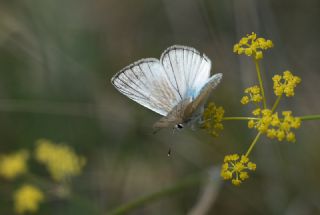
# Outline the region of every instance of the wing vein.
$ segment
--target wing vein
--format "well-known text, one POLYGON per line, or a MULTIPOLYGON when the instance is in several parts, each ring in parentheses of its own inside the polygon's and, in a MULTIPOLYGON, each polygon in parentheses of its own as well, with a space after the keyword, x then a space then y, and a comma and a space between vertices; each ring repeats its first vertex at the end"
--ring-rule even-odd
MULTIPOLYGON (((140 98, 146 97, 146 96, 142 94, 138 91, 133 88, 133 87, 128 84, 123 80, 122 80, 119 76, 117 80, 119 80, 125 85, 130 88, 134 91, 142 96, 144 96, 140 98)), ((128 92, 127 90, 126 92, 128 92)))
MULTIPOLYGON (((168 79, 168 81, 173 88, 174 89, 178 92, 178 91, 175 87, 171 80, 170 81, 170 77, 165 69, 164 69, 166 76, 168 79)), ((181 96, 180 95, 180 97, 181 97, 181 96)))
MULTIPOLYGON (((130 76, 128 76, 126 72, 122 73, 128 78, 129 81, 130 79, 130 83, 132 83, 136 86, 138 87, 136 88, 140 88, 138 89, 143 90, 139 85, 132 80, 130 76)), ((129 70, 137 77, 132 69, 130 68, 129 70)), ((143 95, 145 94, 140 93, 143 95)))
POLYGON ((178 84, 176 78, 172 63, 170 54, 168 52, 168 56, 172 70, 173 75, 176 83, 177 88, 176 89, 181 99, 182 99, 182 96, 180 92, 178 84))

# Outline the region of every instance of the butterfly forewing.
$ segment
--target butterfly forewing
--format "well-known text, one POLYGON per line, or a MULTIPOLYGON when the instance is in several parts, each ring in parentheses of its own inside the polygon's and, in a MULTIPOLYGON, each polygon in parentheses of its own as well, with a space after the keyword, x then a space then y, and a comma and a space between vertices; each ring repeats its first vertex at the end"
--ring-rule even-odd
POLYGON ((183 98, 186 87, 187 86, 184 86, 185 81, 183 76, 177 63, 181 61, 179 57, 178 59, 178 56, 168 52, 161 58, 161 62, 164 67, 164 69, 171 85, 178 93, 181 100, 183 98))
POLYGON ((204 85, 208 80, 209 76, 210 78, 211 61, 204 55, 204 57, 202 57, 198 68, 198 73, 197 71, 193 72, 196 73, 196 74, 193 80, 190 84, 191 84, 191 88, 195 90, 194 94, 195 96, 198 95, 198 94, 204 85))
POLYGON ((132 64, 126 67, 115 75, 111 80, 114 86, 122 93, 138 103, 162 115, 167 115, 171 110, 179 101, 180 97, 176 91, 171 85, 167 77, 163 67, 159 61, 160 60, 149 58, 151 59, 143 59, 132 64))
POLYGON ((198 93, 200 89, 205 83, 210 76, 211 62, 205 55, 201 56, 199 52, 193 48, 184 46, 174 45, 165 50, 160 59, 160 60, 163 65, 168 77, 170 82, 174 89, 176 89, 182 99, 190 96, 194 97, 198 93))

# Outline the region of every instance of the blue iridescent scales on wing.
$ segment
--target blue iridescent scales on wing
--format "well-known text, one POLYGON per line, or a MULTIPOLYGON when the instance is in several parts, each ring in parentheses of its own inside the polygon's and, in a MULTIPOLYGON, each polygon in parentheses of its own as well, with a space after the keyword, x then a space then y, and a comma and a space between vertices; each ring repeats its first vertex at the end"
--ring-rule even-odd
POLYGON ((201 115, 204 103, 213 89, 219 84, 223 74, 216 74, 210 77, 211 62, 205 54, 201 55, 196 49, 185 46, 175 45, 166 49, 161 55, 160 60, 153 58, 142 59, 126 67, 113 76, 111 80, 112 84, 123 94, 140 104, 163 116, 159 121, 154 124, 154 128, 158 129, 171 126, 175 128, 181 128, 192 123, 201 115))

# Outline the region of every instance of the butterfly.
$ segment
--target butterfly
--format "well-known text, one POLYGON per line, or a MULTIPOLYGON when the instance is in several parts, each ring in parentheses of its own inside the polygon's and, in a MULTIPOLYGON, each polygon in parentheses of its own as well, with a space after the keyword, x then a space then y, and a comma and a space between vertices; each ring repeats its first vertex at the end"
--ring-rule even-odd
POLYGON ((111 82, 117 90, 131 99, 151 110, 164 116, 153 125, 154 131, 168 127, 173 127, 173 129, 181 129, 186 126, 195 124, 195 122, 201 122, 201 116, 203 112, 205 102, 211 92, 220 82, 222 78, 221 72, 210 77, 211 61, 205 54, 201 55, 197 50, 191 47, 177 45, 173 45, 165 50, 161 55, 160 60, 155 58, 147 58, 139 60, 129 65, 121 70, 112 77, 111 82))

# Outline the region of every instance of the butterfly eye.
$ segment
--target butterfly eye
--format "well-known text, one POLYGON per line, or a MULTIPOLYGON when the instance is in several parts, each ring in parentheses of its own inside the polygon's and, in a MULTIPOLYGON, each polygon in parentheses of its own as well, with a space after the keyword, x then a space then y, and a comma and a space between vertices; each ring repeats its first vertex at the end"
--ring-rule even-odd
POLYGON ((176 124, 177 128, 182 129, 184 127, 183 124, 177 124, 177 126, 176 124))

